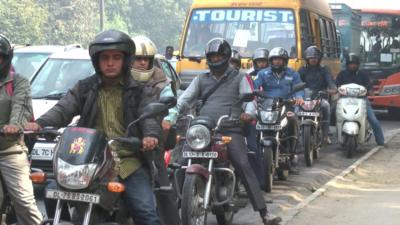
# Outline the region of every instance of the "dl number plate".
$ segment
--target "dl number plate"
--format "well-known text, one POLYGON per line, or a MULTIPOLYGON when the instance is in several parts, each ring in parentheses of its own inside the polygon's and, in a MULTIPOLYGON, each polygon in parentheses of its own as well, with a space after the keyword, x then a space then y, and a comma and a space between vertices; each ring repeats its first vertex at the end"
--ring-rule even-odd
POLYGON ((98 204, 100 201, 100 196, 96 194, 81 193, 75 192, 67 192, 58 190, 54 190, 48 189, 46 193, 46 198, 55 199, 67 200, 74 201, 84 202, 98 204))
POLYGON ((183 158, 216 158, 218 157, 218 153, 216 152, 198 152, 190 151, 186 151, 184 152, 183 153, 183 158))
POLYGON ((34 160, 40 160, 49 161, 53 160, 54 149, 56 145, 56 143, 46 143, 38 142, 36 143, 35 143, 33 148, 31 152, 31 159, 34 160))
POLYGON ((319 112, 305 112, 301 111, 296 114, 299 116, 310 116, 315 117, 319 116, 319 112))
POLYGON ((269 125, 261 124, 257 123, 256 125, 256 129, 259 130, 280 130, 282 129, 281 125, 269 125))

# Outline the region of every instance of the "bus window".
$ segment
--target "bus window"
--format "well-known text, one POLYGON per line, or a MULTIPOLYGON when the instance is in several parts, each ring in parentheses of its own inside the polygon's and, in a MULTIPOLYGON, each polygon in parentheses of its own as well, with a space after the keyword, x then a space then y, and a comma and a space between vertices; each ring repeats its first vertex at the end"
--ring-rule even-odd
POLYGON ((307 10, 301 9, 300 14, 300 20, 301 32, 302 48, 305 49, 312 45, 315 45, 314 37, 312 33, 310 19, 309 14, 307 10))
POLYGON ((292 10, 276 9, 197 9, 192 11, 189 25, 183 50, 183 57, 204 57, 204 51, 206 44, 210 39, 218 37, 223 38, 229 42, 233 48, 238 50, 242 57, 251 57, 255 49, 263 47, 269 49, 276 47, 284 47, 289 53, 292 58, 297 57, 296 50, 297 52, 295 29, 294 13, 292 10))

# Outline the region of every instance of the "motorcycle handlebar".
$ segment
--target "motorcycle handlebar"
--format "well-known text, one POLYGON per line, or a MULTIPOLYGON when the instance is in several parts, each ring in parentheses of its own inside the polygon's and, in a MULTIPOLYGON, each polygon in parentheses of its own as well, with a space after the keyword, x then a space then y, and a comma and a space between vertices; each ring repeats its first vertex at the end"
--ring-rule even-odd
POLYGON ((139 138, 133 137, 117 137, 112 139, 112 140, 117 141, 121 143, 125 144, 131 147, 135 150, 139 150, 142 146, 142 142, 139 138))

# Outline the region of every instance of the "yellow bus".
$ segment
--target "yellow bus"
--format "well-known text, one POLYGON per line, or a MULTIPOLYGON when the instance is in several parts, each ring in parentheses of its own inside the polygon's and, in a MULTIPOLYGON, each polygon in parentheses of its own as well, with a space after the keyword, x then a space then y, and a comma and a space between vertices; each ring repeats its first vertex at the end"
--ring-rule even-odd
POLYGON ((326 0, 257 0, 253 1, 243 0, 195 0, 186 19, 185 25, 182 33, 176 68, 183 82, 189 82, 197 75, 208 70, 205 60, 204 51, 207 42, 211 39, 217 37, 222 37, 230 43, 232 48, 238 50, 242 57, 242 68, 246 70, 251 68, 251 57, 255 49, 263 47, 269 50, 275 47, 284 47, 290 55, 289 66, 297 70, 305 63, 302 54, 309 45, 317 45, 324 53, 324 64, 330 67, 335 78, 340 68, 340 45, 331 11, 326 0))

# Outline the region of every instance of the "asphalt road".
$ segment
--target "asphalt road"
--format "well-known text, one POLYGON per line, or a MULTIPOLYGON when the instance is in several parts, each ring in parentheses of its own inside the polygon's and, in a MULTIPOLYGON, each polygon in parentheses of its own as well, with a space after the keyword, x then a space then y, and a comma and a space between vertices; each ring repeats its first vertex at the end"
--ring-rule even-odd
MULTIPOLYGON (((299 167, 300 171, 300 175, 291 175, 287 181, 281 181, 275 180, 272 193, 266 194, 264 195, 265 199, 268 204, 268 209, 274 214, 284 217, 287 212, 301 202, 324 184, 344 170, 371 149, 376 146, 374 138, 371 138, 370 143, 360 146, 359 150, 352 159, 346 158, 345 153, 339 144, 333 144, 326 147, 320 151, 320 159, 314 162, 313 167, 309 168, 305 166, 304 158, 300 156, 300 163, 299 167)), ((254 212, 250 204, 248 204, 246 208, 240 210, 235 216, 233 225, 262 225, 258 213, 254 212)), ((386 137, 392 135, 395 131, 395 130, 400 128, 400 121, 393 120, 384 114, 378 116, 386 137)), ((217 224, 213 216, 210 215, 208 224, 213 225, 217 224)), ((331 126, 331 132, 333 133, 332 139, 335 143, 335 127, 331 126)))

